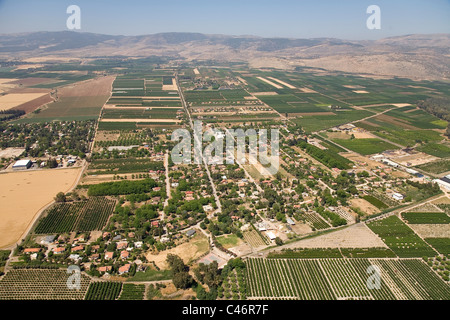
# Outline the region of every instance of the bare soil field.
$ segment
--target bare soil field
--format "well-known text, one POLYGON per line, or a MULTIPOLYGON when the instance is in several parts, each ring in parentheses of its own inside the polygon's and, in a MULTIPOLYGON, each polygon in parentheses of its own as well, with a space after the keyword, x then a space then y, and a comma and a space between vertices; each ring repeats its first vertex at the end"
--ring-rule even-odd
POLYGON ((395 162, 405 166, 415 166, 427 163, 432 162, 439 159, 439 158, 423 153, 419 153, 415 154, 402 156, 395 158, 395 162))
POLYGON ((5 84, 13 83, 15 81, 19 79, 7 78, 0 78, 0 85, 5 84))
POLYGON ((365 200, 363 199, 352 199, 350 200, 351 206, 352 206, 356 207, 363 211, 365 214, 370 215, 380 212, 380 210, 376 207, 365 200))
POLYGON ((351 137, 351 135, 346 132, 329 132, 328 134, 327 132, 327 137, 331 139, 350 139, 351 137))
POLYGON ((148 261, 154 261, 157 266, 162 269, 168 269, 168 266, 166 262, 166 258, 169 253, 177 255, 182 258, 185 263, 189 263, 190 261, 195 260, 204 254, 209 251, 209 246, 207 238, 199 231, 196 236, 195 236, 187 242, 180 245, 174 248, 164 251, 157 253, 159 254, 147 253, 146 257, 148 261))
POLYGON ((12 109, 18 110, 22 110, 28 113, 32 112, 38 108, 53 101, 54 101, 50 95, 51 94, 46 94, 44 95, 31 101, 24 103, 13 108, 12 109))
POLYGON ((434 201, 433 200, 433 204, 450 204, 450 198, 448 197, 442 197, 438 199, 434 201))
POLYGON ((256 78, 264 82, 265 82, 270 85, 276 88, 277 89, 283 89, 283 87, 282 86, 275 83, 265 78, 261 77, 258 77, 256 78))
POLYGON ((372 160, 371 160, 367 157, 354 153, 350 153, 346 152, 348 153, 341 153, 339 154, 350 160, 354 162, 360 163, 360 164, 364 163, 368 164, 366 168, 371 170, 383 165, 376 161, 372 160))
POLYGON ((301 235, 307 234, 312 232, 312 227, 307 224, 303 223, 299 223, 297 222, 296 224, 291 226, 292 229, 296 234, 301 235))
POLYGON ((268 77, 268 78, 281 84, 291 89, 296 89, 296 87, 292 85, 278 79, 272 77, 268 77))
POLYGON ((6 158, 17 157, 25 151, 25 148, 15 148, 12 147, 1 150, 0 151, 0 158, 6 158))
POLYGON ((286 246, 290 248, 359 248, 382 247, 387 247, 383 241, 364 224, 358 223, 360 224, 355 224, 347 228, 312 238, 298 241, 286 246))
POLYGON ((1 191, 0 202, 0 239, 0 248, 7 247, 16 243, 32 224, 38 212, 53 201, 53 197, 60 191, 65 192, 69 191, 75 184, 81 169, 54 169, 52 170, 36 170, 30 171, 12 172, 0 174, 0 187, 1 191))
POLYGON ((316 91, 312 89, 305 87, 301 88, 300 87, 301 92, 306 93, 316 93, 316 91))
POLYGON ((409 224, 409 226, 412 229, 419 235, 423 238, 431 238, 438 237, 436 238, 446 237, 446 238, 450 237, 450 224, 409 224))
POLYGON ((20 79, 13 81, 9 82, 12 84, 27 86, 32 86, 42 84, 56 83, 61 81, 59 80, 48 78, 41 78, 37 77, 35 78, 28 78, 20 79))
POLYGON ((43 96, 47 95, 47 93, 14 93, 10 94, 7 94, 3 96, 0 96, 0 109, 1 111, 6 110, 8 110, 39 98, 43 96))
POLYGON ((114 76, 106 76, 81 82, 71 85, 66 86, 58 90, 58 94, 67 97, 92 96, 110 96, 111 85, 115 78, 114 76))

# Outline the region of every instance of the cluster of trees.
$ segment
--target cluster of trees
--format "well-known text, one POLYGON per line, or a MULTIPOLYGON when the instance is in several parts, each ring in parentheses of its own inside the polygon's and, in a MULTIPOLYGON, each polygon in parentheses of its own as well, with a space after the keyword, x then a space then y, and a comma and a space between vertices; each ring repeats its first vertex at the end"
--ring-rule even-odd
POLYGON ((324 209, 326 208, 320 206, 316 208, 316 211, 326 219, 330 221, 333 227, 337 227, 339 226, 346 225, 347 223, 347 221, 343 218, 341 217, 337 214, 333 212, 324 209))
POLYGON ((446 136, 450 138, 450 98, 446 97, 440 98, 431 98, 421 101, 417 102, 418 107, 435 116, 441 119, 449 122, 447 126, 446 132, 446 136))
POLYGON ((157 183, 152 179, 143 179, 145 180, 131 181, 127 181, 127 180, 115 182, 107 182, 89 186, 88 193, 89 196, 96 196, 117 195, 140 194, 150 192, 152 188, 156 187, 157 183))
POLYGON ((436 183, 428 182, 430 183, 422 183, 415 181, 407 180, 406 183, 420 190, 422 192, 420 193, 425 193, 428 197, 441 193, 441 191, 439 185, 436 183))
POLYGON ((186 289, 190 287, 194 284, 194 280, 189 273, 189 266, 185 265, 183 261, 179 256, 172 254, 168 254, 166 260, 170 268, 172 281, 176 288, 181 289, 186 289))
POLYGON ((219 269, 217 261, 214 261, 208 265, 200 263, 198 267, 194 271, 195 278, 202 284, 208 286, 209 290, 208 293, 202 286, 198 285, 196 289, 197 299, 202 300, 215 300, 217 297, 217 291, 223 280, 219 269))
POLYGON ((5 121, 11 120, 19 117, 25 114, 25 111, 21 110, 13 110, 9 109, 11 110, 1 110, 0 113, 0 122, 5 121))
POLYGON ((94 134, 95 121, 68 121, 44 123, 25 123, 13 124, 9 123, 1 126, 3 133, 0 139, 0 148, 15 147, 25 147, 26 156, 35 157, 43 157, 47 151, 50 155, 76 155, 82 157, 89 151, 90 143, 93 140, 94 134))
POLYGON ((298 141, 298 146, 304 150, 310 155, 328 167, 333 168, 337 168, 343 170, 350 168, 350 161, 336 153, 332 152, 328 150, 323 150, 312 145, 303 140, 298 141))

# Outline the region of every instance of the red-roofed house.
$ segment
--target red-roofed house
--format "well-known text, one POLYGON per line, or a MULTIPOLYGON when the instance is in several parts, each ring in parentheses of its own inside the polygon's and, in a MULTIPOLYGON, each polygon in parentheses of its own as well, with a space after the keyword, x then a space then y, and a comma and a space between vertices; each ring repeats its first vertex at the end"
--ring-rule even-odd
POLYGON ((105 260, 109 260, 113 258, 114 254, 114 252, 106 252, 105 255, 105 260))
POLYGON ((61 254, 59 253, 65 252, 65 247, 56 247, 58 248, 54 248, 53 251, 55 254, 61 254))
POLYGON ((118 243, 117 244, 117 249, 119 250, 127 248, 128 244, 127 242, 120 242, 118 243))
POLYGON ((124 249, 121 253, 121 259, 125 260, 126 259, 129 257, 129 252, 125 250, 124 249))
POLYGON ((119 268, 119 274, 121 274, 128 273, 130 269, 131 265, 132 264, 127 264, 119 268))
POLYGON ((32 253, 36 253, 40 251, 42 249, 38 248, 28 248, 24 250, 24 253, 28 253, 26 254, 32 253))
POLYGON ((104 267, 99 267, 98 270, 100 272, 107 272, 112 270, 112 266, 102 266, 104 267))

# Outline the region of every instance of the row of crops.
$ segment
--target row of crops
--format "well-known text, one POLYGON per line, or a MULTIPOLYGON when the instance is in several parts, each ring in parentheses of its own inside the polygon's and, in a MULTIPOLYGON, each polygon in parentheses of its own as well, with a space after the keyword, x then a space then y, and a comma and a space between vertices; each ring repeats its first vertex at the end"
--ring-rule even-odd
POLYGON ((24 268, 10 270, 6 274, 0 281, 0 300, 101 300, 143 300, 145 292, 145 285, 141 284, 123 284, 120 282, 107 281, 97 282, 91 282, 91 279, 83 274, 68 273, 66 269, 32 269, 24 268))
POLYGON ((249 258, 246 262, 246 281, 248 289, 248 299, 296 299, 307 300, 364 299, 389 300, 397 299, 402 300, 406 299, 419 300, 450 300, 450 287, 420 259, 366 259, 362 258, 352 259, 273 259, 249 258), (377 267, 380 273, 380 280, 378 287, 371 289, 368 284, 372 283, 373 272, 369 272, 371 267, 377 267))
POLYGON ((70 283, 75 287, 70 288, 67 284, 73 274, 68 274, 66 270, 56 269, 14 269, 7 272, 4 277, 0 280, 0 300, 83 300, 89 287, 90 278, 82 274, 80 276, 79 289, 75 288, 78 282, 74 281, 70 283))
POLYGON ((145 285, 141 284, 124 284, 123 287, 122 291, 120 295, 119 300, 142 300, 144 299, 145 289, 145 285))
POLYGON ((85 300, 115 300, 118 298, 122 288, 122 282, 95 282, 90 285, 86 295, 85 300))
POLYGON ((113 212, 116 201, 108 199, 104 197, 91 197, 86 201, 82 201, 70 203, 57 203, 50 208, 48 210, 44 218, 40 221, 35 230, 36 235, 37 234, 62 233, 76 231, 88 231, 101 230, 105 225, 109 217, 113 212))

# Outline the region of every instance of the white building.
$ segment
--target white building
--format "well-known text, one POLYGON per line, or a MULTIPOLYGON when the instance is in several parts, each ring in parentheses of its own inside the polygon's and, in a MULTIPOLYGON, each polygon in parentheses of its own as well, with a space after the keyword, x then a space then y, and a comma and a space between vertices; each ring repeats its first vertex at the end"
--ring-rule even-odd
POLYGON ((32 164, 31 160, 27 159, 29 160, 19 160, 11 167, 15 170, 25 170, 30 168, 32 164))
POLYGON ((276 237, 272 232, 267 232, 266 234, 269 238, 269 239, 273 241, 274 239, 275 241, 276 237))
POLYGON ((400 201, 404 199, 404 196, 402 194, 398 193, 393 193, 392 196, 393 199, 400 201))

